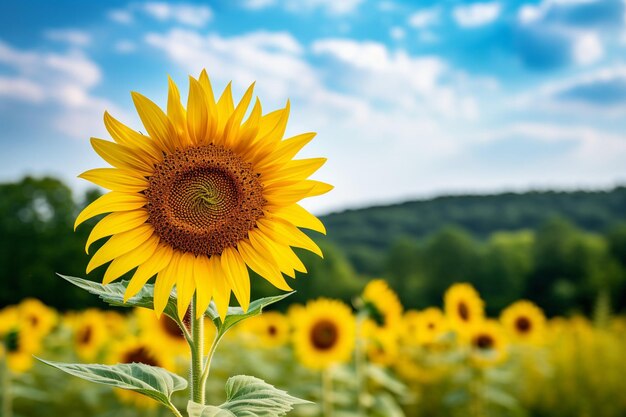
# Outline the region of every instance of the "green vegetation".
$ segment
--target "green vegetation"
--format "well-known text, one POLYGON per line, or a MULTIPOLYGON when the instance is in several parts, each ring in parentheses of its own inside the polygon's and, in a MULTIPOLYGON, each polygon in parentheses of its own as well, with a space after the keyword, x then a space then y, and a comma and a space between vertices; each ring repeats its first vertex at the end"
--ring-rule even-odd
MULTIPOLYGON (((523 297, 535 301, 551 315, 578 312, 589 314, 597 310, 623 310, 626 306, 626 188, 621 187, 607 192, 537 192, 483 196, 458 196, 336 213, 322 218, 328 229, 328 237, 314 236, 325 252, 324 261, 309 253, 303 257, 310 273, 290 282, 298 292, 291 298, 300 302, 320 295, 348 300, 372 277, 385 277, 398 292, 406 308, 418 308, 440 303, 443 292, 452 282, 471 281, 484 296, 490 309, 497 312, 512 301, 523 297)), ((76 202, 67 186, 53 178, 26 178, 16 183, 0 184, 0 286, 0 307, 32 295, 59 309, 89 307, 95 302, 80 291, 70 290, 53 273, 83 276, 88 259, 82 248, 92 225, 86 225, 73 232, 73 222, 78 209, 99 195, 98 191, 90 191, 76 202)), ((256 297, 276 294, 272 286, 255 286, 256 297)), ((103 272, 99 269, 88 277, 98 281, 103 272)))

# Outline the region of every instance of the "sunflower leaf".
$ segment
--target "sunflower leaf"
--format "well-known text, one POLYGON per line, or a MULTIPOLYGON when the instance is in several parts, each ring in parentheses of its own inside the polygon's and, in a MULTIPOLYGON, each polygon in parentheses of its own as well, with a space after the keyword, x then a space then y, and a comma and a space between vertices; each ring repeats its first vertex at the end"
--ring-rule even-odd
POLYGON ((241 307, 229 307, 223 323, 221 319, 214 303, 212 301, 204 314, 211 319, 217 328, 220 336, 224 334, 228 330, 240 322, 248 318, 261 314, 263 309, 268 306, 282 300, 296 292, 294 291, 276 296, 261 298, 251 302, 247 311, 245 313, 241 307))
POLYGON ((250 376, 240 375, 229 378, 226 384, 227 401, 219 406, 204 406, 189 401, 187 410, 190 417, 278 417, 283 416, 293 409, 294 405, 310 403, 291 396, 284 391, 276 388, 260 379, 250 376))
MULTIPOLYGON (((129 307, 138 307, 154 309, 153 299, 154 297, 154 285, 150 284, 145 284, 135 296, 124 302, 124 294, 128 285, 129 281, 125 280, 105 285, 92 281, 76 277, 62 275, 57 273, 57 275, 80 288, 92 294, 99 296, 103 301, 112 306, 129 307)), ((171 293, 166 307, 164 313, 173 319, 178 322, 175 292, 171 293)))
POLYGON ((38 358, 41 362, 69 374, 88 381, 137 392, 153 399, 167 406, 172 407, 170 399, 173 392, 184 390, 187 386, 187 381, 183 378, 164 369, 140 363, 110 365, 88 364, 73 364, 48 361, 38 358))

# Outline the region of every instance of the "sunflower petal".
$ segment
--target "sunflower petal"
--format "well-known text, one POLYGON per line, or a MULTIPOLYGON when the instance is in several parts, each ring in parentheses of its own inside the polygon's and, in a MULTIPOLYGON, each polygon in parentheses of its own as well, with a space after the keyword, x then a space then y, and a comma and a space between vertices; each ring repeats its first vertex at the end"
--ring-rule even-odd
POLYGON ((177 251, 174 251, 171 259, 168 265, 158 273, 155 283, 154 292, 154 310, 159 317, 163 312, 168 302, 172 290, 176 282, 178 272, 178 268, 180 261, 181 253, 177 251))
POLYGON ((311 159, 293 160, 288 162, 280 168, 263 175, 263 179, 265 183, 284 181, 301 181, 306 179, 320 168, 327 160, 327 158, 309 158, 311 159))
POLYGON ((127 231, 135 228, 146 222, 149 216, 148 212, 144 209, 139 209, 137 210, 114 212, 107 215, 96 224, 92 230, 87 240, 85 251, 89 254, 89 248, 92 243, 102 238, 127 231))
POLYGON ((208 138, 211 140, 215 137, 218 125, 218 113, 216 104, 211 84, 206 70, 202 70, 199 78, 199 82, 202 87, 205 94, 206 102, 208 106, 208 112, 210 120, 209 127, 207 134, 208 138))
POLYGON ((176 137, 176 132, 172 124, 165 113, 153 102, 141 94, 133 91, 131 95, 140 118, 150 137, 158 143, 161 149, 173 152, 176 147, 172 139, 176 137))
POLYGON ((178 316, 182 319, 185 315, 188 309, 195 290, 194 266, 195 256, 190 253, 185 253, 181 255, 177 276, 177 281, 176 285, 177 291, 177 300, 178 316))
POLYGON ((248 148, 257 136, 260 126, 260 122, 262 114, 262 107, 259 99, 257 98, 250 115, 246 121, 241 127, 239 139, 233 144, 233 149, 239 154, 246 154, 248 148))
POLYGON ((147 202, 146 198, 142 195, 138 194, 131 194, 113 191, 100 197, 85 207, 77 217, 74 226, 74 230, 82 223, 87 220, 98 215, 106 213, 135 210, 144 206, 147 202))
POLYGON ((221 265, 220 257, 215 255, 209 258, 210 279, 213 281, 213 298, 215 302, 217 310, 223 322, 226 316, 229 305, 231 289, 221 265))
POLYGON ((156 249, 153 256, 148 258, 145 262, 141 263, 135 272, 128 285, 125 291, 124 298, 124 302, 136 295, 147 282, 148 280, 161 271, 169 264, 173 254, 173 250, 168 246, 161 244, 156 249))
POLYGON ((271 263, 253 248, 250 242, 246 241, 240 241, 238 245, 238 250, 246 264, 255 272, 276 287, 285 291, 290 291, 292 290, 285 280, 281 273, 276 266, 271 263))
POLYGON ((217 144, 223 144, 223 138, 224 129, 228 120, 230 116, 234 110, 234 105, 232 95, 232 84, 233 83, 229 82, 219 99, 216 106, 217 111, 218 115, 218 123, 216 135, 217 144))
POLYGON ((154 234, 154 228, 148 224, 143 224, 136 228, 113 236, 94 254, 87 266, 86 270, 88 274, 94 269, 136 248, 154 234))
POLYGON ((90 142, 93 148, 106 162, 115 167, 137 172, 145 176, 151 176, 154 170, 152 163, 152 158, 139 149, 126 147, 127 146, 96 138, 91 138, 90 142))
POLYGON ((250 281, 248 271, 245 263, 236 249, 229 247, 224 250, 221 255, 221 265, 228 282, 234 294, 245 313, 249 307, 250 297, 250 281))
POLYGON ((255 83, 252 83, 249 87, 226 123, 224 134, 224 140, 225 146, 232 148, 235 143, 240 140, 238 136, 241 126, 243 118, 249 106, 253 93, 255 83))
POLYGON ((136 248, 121 256, 114 259, 106 270, 103 280, 104 285, 108 284, 134 268, 148 260, 154 253, 159 243, 159 237, 153 234, 148 240, 141 244, 136 248))
POLYGON ((163 157, 163 153, 152 139, 128 127, 116 119, 107 112, 105 112, 104 119, 105 127, 113 139, 118 143, 129 147, 141 149, 147 154, 151 156, 156 161, 162 161, 163 157))
POLYGON ((310 184, 305 181, 287 181, 283 182, 273 183, 265 187, 263 191, 263 195, 270 205, 282 206, 286 206, 294 204, 307 197, 313 192, 314 184, 310 184))
POLYGON ((187 127, 190 137, 194 144, 201 144, 206 142, 207 140, 208 127, 210 122, 206 100, 206 96, 199 82, 192 77, 189 77, 189 81, 190 85, 187 108, 187 127))
POLYGON ((325 234, 326 234, 326 229, 322 222, 315 216, 297 204, 286 207, 282 207, 274 211, 272 211, 270 215, 275 216, 291 223, 298 227, 306 228, 312 230, 325 234))
POLYGON ((78 176, 104 188, 115 191, 131 192, 141 192, 147 188, 149 184, 148 180, 144 177, 129 171, 112 168, 100 168, 89 170, 78 176))
POLYGON ((292 278, 295 278, 295 272, 289 257, 284 255, 283 251, 277 250, 274 243, 257 229, 256 229, 249 232, 249 239, 254 249, 258 252, 262 254, 265 259, 274 259, 280 271, 292 278))
POLYGON ((197 309, 197 318, 201 317, 209 306, 213 293, 211 271, 208 257, 201 255, 195 258, 194 269, 194 274, 196 289, 196 297, 198 306, 197 309))
POLYGON ((256 223, 260 230, 274 240, 285 245, 302 248, 312 252, 323 258, 323 254, 321 250, 313 240, 300 230, 290 223, 281 221, 277 219, 273 221, 265 219, 261 219, 256 223))

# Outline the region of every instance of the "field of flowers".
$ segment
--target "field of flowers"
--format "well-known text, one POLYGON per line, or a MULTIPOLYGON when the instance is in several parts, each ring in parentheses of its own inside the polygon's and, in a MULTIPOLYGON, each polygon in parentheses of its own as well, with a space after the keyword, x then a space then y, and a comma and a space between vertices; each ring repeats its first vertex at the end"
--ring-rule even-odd
MULTIPOLYGON (((538 306, 522 300, 506 308, 497 319, 484 317, 484 302, 469 284, 456 284, 446 292, 443 308, 433 307, 420 311, 404 311, 395 293, 381 280, 371 281, 351 306, 336 300, 318 299, 303 305, 291 304, 285 313, 270 310, 243 322, 228 333, 219 346, 207 387, 207 397, 212 404, 225 400, 224 383, 230 374, 254 374, 295 396, 313 402, 296 406, 289 416, 626 416, 626 398, 623 394, 623 376, 626 372, 623 354, 626 349, 626 319, 599 312, 592 322, 584 317, 546 319, 538 306)), ((184 374, 189 366, 188 346, 178 326, 164 314, 159 320, 152 310, 137 308, 127 315, 110 309, 60 313, 34 299, 28 299, 1 310, 2 416, 155 416, 168 415, 167 410, 148 398, 132 392, 91 384, 72 377, 61 379, 59 372, 33 358, 67 362, 94 362, 108 364, 139 362, 184 374)), ((210 346, 214 331, 212 322, 206 320, 206 347, 210 346)), ((175 393, 173 401, 184 408, 186 393, 175 393)))

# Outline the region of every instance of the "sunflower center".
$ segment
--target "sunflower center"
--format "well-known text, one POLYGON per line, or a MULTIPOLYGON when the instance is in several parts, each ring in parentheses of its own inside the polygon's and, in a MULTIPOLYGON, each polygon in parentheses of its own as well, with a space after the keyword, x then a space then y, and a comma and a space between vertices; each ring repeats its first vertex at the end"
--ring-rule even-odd
POLYGON ((145 192, 148 201, 149 223, 153 225, 156 234, 173 248, 198 255, 209 255, 221 254, 225 248, 236 246, 240 240, 247 238, 249 232, 263 214, 262 210, 266 202, 263 196, 263 188, 258 174, 254 172, 250 163, 245 162, 231 150, 216 145, 207 145, 177 150, 173 153, 166 155, 161 163, 155 166, 155 173, 149 180, 149 186, 145 192))
POLYGON ((468 321, 470 316, 469 308, 468 307, 465 302, 460 302, 458 305, 458 313, 460 318, 464 321, 468 321))
POLYGON ((85 345, 89 344, 92 338, 93 328, 89 325, 87 325, 79 330, 77 337, 79 344, 84 345, 85 345))
POLYGON ((277 335, 278 331, 278 330, 275 325, 270 325, 268 328, 268 332, 270 336, 273 336, 277 335))
POLYGON ((532 326, 532 324, 530 320, 526 317, 519 317, 515 322, 515 326, 517 330, 521 333, 527 333, 531 330, 532 326))
POLYGON ((28 318, 29 321, 33 328, 34 327, 38 327, 39 321, 39 317, 33 314, 34 315, 29 315, 28 318))
POLYGON ((158 366, 160 365, 158 361, 143 345, 129 351, 124 354, 122 362, 125 363, 141 363, 152 366, 158 366))
POLYGON ((321 320, 312 327, 310 334, 310 341, 315 348, 319 350, 327 350, 332 348, 337 342, 339 335, 337 327, 333 322, 326 320, 321 320))
POLYGON ((19 333, 17 330, 13 330, 6 334, 4 342, 7 350, 10 353, 15 352, 19 350, 19 333))
POLYGON ((475 346, 481 350, 485 350, 492 349, 494 345, 494 340, 490 335, 486 334, 480 334, 475 338, 474 342, 475 346))

